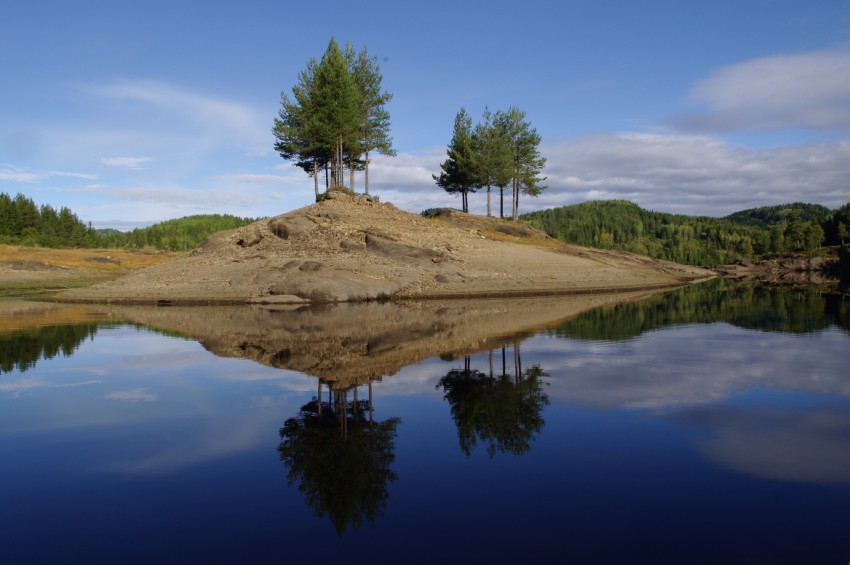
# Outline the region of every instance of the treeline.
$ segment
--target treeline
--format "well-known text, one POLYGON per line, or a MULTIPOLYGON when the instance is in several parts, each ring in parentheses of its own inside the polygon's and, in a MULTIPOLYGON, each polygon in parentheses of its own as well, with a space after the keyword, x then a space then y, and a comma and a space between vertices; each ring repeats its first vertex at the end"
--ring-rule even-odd
POLYGON ((48 205, 37 206, 33 200, 21 194, 17 194, 14 198, 5 193, 0 193, 0 243, 15 244, 48 247, 97 247, 98 237, 97 232, 85 224, 66 206, 58 210, 48 205))
POLYGON ((691 265, 719 265, 739 260, 805 253, 813 256, 822 245, 842 245, 848 241, 847 228, 850 223, 850 203, 832 211, 822 206, 799 203, 742 211, 723 218, 678 215, 648 211, 628 201, 593 201, 575 205, 529 213, 521 217, 524 222, 566 242, 606 249, 617 249, 691 265))
POLYGON ((70 209, 63 207, 58 211, 50 205, 37 206, 32 199, 20 194, 13 198, 4 193, 0 193, 0 243, 57 248, 141 248, 150 247, 175 251, 187 251, 192 249, 208 235, 219 231, 237 228, 253 222, 253 218, 245 218, 224 214, 195 215, 167 221, 126 232, 111 229, 97 230, 81 221, 70 209))
POLYGON ((113 230, 101 232, 101 247, 120 247, 139 248, 150 247, 175 251, 187 251, 192 249, 200 243, 206 236, 216 232, 240 227, 256 221, 251 218, 243 218, 231 215, 209 214, 211 215, 196 215, 162 222, 148 227, 135 229, 129 232, 120 232, 113 230))

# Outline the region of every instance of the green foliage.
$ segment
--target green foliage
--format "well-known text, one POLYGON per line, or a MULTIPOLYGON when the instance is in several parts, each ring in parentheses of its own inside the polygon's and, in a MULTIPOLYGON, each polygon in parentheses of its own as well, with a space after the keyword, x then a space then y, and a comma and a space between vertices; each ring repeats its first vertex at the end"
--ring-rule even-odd
POLYGON ((148 247, 178 251, 191 250, 207 236, 213 233, 243 226, 256 220, 224 214, 197 215, 167 221, 128 232, 113 230, 96 230, 80 221, 74 213, 64 207, 57 211, 49 205, 37 207, 32 200, 20 194, 13 199, 4 193, 0 193, 0 243, 56 248, 131 247, 137 248, 148 247))
POLYGON ((461 108, 455 118, 452 138, 447 148, 447 158, 441 165, 441 174, 432 176, 437 185, 450 194, 461 194, 463 212, 468 212, 468 193, 473 192, 480 186, 477 168, 477 158, 473 138, 472 121, 465 109, 461 108))
POLYGON ((804 222, 816 221, 822 223, 830 216, 830 210, 822 205, 801 203, 793 203, 745 210, 728 215, 725 218, 736 223, 761 227, 767 227, 785 223, 792 210, 796 210, 800 215, 800 220, 804 222))
POLYGON ((281 106, 272 130, 276 139, 275 148, 285 160, 289 160, 313 177, 317 199, 319 195, 318 178, 321 170, 325 171, 326 185, 343 185, 346 167, 350 173, 351 185, 354 190, 354 171, 365 169, 368 194, 368 165, 370 151, 390 155, 395 153, 389 133, 389 114, 385 107, 392 95, 381 90, 382 77, 376 58, 369 56, 365 48, 357 55, 350 43, 342 51, 335 39, 331 38, 327 50, 319 62, 312 58, 292 89, 292 96, 284 92, 281 96, 281 106))
POLYGON ((647 211, 628 201, 592 201, 581 204, 529 213, 522 216, 524 222, 566 242, 600 248, 622 250, 692 265, 716 265, 729 263, 737 260, 806 252, 812 254, 823 242, 832 243, 826 233, 834 233, 834 244, 838 242, 838 228, 826 230, 817 219, 809 219, 816 210, 828 225, 830 218, 843 217, 837 212, 824 216, 817 205, 789 205, 752 210, 722 218, 677 215, 647 211))
POLYGON ((249 218, 242 218, 230 215, 197 215, 166 221, 143 228, 139 228, 127 233, 118 235, 113 234, 115 247, 132 247, 136 248, 151 247, 176 251, 187 251, 192 249, 210 234, 220 231, 237 228, 251 223, 256 220, 249 218))
POLYGON ((486 108, 481 122, 474 127, 464 107, 456 116, 452 138, 447 149, 448 159, 441 164, 442 171, 439 176, 432 175, 438 186, 452 194, 461 194, 463 211, 468 211, 468 193, 487 187, 487 216, 491 215, 491 190, 494 185, 500 189, 500 217, 504 217, 504 190, 510 185, 512 192, 512 219, 517 221, 520 195, 537 196, 548 187, 541 184, 546 178, 539 176, 547 160, 538 151, 541 138, 525 119, 525 113, 512 105, 507 111, 497 111, 494 115, 486 108))
POLYGON ((5 193, 0 193, 0 243, 63 248, 85 248, 97 246, 100 242, 97 232, 83 223, 70 209, 63 207, 59 211, 48 205, 36 206, 33 200, 18 193, 14 199, 5 193))

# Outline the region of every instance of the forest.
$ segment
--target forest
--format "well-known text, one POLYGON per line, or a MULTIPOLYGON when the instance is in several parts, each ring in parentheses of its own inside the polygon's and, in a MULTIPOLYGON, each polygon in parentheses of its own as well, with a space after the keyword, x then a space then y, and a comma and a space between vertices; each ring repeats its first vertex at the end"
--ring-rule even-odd
POLYGON ((14 198, 4 193, 0 193, 0 244, 11 244, 57 248, 138 248, 151 247, 176 251, 187 251, 192 249, 208 235, 219 231, 236 228, 252 222, 256 219, 216 214, 191 216, 162 222, 148 227, 135 229, 129 232, 114 230, 97 230, 81 221, 70 209, 63 207, 58 211, 50 205, 37 206, 32 199, 18 193, 14 198))
POLYGON ((730 263, 739 260, 800 254, 815 255, 822 246, 842 245, 848 241, 847 228, 850 223, 850 202, 834 211, 820 205, 797 203, 746 210, 721 218, 679 215, 648 211, 630 202, 616 201, 596 201, 528 213, 521 216, 522 221, 568 243, 607 249, 621 250, 686 264, 710 266, 730 263))

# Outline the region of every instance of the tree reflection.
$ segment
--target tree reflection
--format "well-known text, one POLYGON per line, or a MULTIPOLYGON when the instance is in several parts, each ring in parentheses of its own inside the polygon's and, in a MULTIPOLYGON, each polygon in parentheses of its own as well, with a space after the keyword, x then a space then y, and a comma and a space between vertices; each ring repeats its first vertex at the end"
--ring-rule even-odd
POLYGON ((58 325, 22 330, 0 334, 0 374, 7 373, 17 370, 22 373, 34 367, 40 359, 51 359, 60 355, 67 357, 72 355, 83 342, 93 338, 100 324, 94 323, 70 325, 58 325))
POLYGON ((379 422, 373 420, 372 391, 370 382, 368 400, 357 400, 357 388, 334 391, 329 389, 327 402, 322 400, 322 383, 320 380, 318 397, 303 406, 297 416, 286 420, 280 431, 281 441, 277 449, 288 470, 289 487, 296 485, 317 517, 328 516, 341 536, 349 525, 356 531, 365 519, 371 524, 382 515, 388 498, 388 485, 399 477, 390 467, 395 458, 394 449, 400 418, 392 418, 379 422), (349 402, 348 397, 351 391, 354 399, 349 402))
POLYGON ((508 373, 506 348, 501 348, 502 362, 502 373, 495 377, 493 371, 493 350, 489 353, 489 373, 472 369, 470 357, 465 357, 463 369, 453 369, 440 379, 437 388, 443 388, 445 398, 451 406, 451 413, 457 427, 461 450, 469 457, 479 441, 487 444, 487 453, 491 458, 498 452, 520 455, 528 451, 535 435, 541 430, 545 422, 541 415, 542 408, 549 403, 548 397, 542 390, 542 379, 547 375, 537 364, 526 370, 522 369, 519 343, 514 343, 514 365, 512 374, 508 373))

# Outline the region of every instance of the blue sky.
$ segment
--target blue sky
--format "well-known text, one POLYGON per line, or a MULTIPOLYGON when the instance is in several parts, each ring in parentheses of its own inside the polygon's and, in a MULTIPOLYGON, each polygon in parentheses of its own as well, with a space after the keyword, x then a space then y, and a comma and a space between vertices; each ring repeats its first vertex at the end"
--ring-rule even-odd
MULTIPOLYGON (((397 158, 376 158, 370 171, 371 192, 411 212, 460 203, 432 183, 450 138, 454 116, 463 105, 475 119, 485 110, 518 106, 541 135, 548 189, 538 198, 521 199, 521 211, 618 197, 658 211, 719 216, 756 206, 805 201, 836 207, 850 200, 850 3, 840 0, 630 1, 506 2, 361 2, 292 3, 279 1, 205 2, 40 1, 0 3, 0 192, 25 194, 40 204, 67 206, 97 227, 129 228, 185 215, 216 212, 255 217, 276 215, 313 202, 312 179, 274 153, 271 129, 282 91, 289 91, 310 57, 321 57, 331 36, 377 55, 387 90, 395 95, 389 106, 397 158)), ((472 212, 483 212, 483 193, 469 198, 472 212)))

